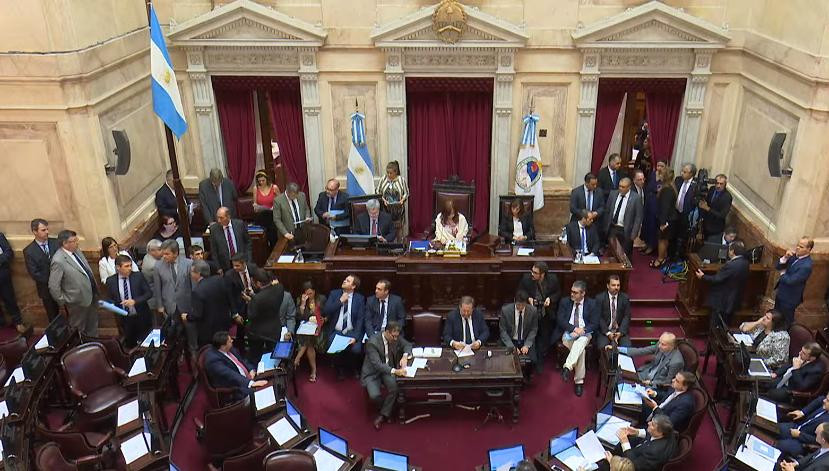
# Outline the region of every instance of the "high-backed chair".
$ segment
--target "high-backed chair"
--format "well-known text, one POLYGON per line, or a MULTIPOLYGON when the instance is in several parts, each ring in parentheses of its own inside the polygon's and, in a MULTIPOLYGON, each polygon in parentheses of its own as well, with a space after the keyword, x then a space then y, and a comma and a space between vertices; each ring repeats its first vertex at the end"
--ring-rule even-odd
POLYGON ((697 374, 699 363, 699 354, 694 345, 687 341, 683 340, 677 342, 677 348, 682 355, 684 362, 684 370, 697 374))
MULTIPOLYGON (((263 464, 265 457, 275 449, 270 441, 266 441, 262 445, 247 452, 239 455, 227 458, 223 461, 221 471, 246 471, 259 470, 263 469, 263 464)), ((209 468, 211 471, 219 469, 210 464, 209 468)))
POLYGON ((685 435, 681 435, 678 439, 676 455, 673 458, 666 462, 661 471, 682 471, 688 469, 687 463, 685 463, 693 448, 693 440, 689 437, 685 435))
POLYGON ((381 195, 377 194, 369 194, 371 195, 352 196, 348 199, 350 207, 350 219, 352 230, 356 225, 357 220, 360 215, 367 212, 366 203, 372 199, 381 199, 381 195))
POLYGON ((81 334, 81 338, 84 343, 89 342, 99 342, 104 348, 108 357, 114 366, 128 372, 131 366, 130 353, 123 346, 118 338, 114 337, 92 337, 81 334))
MULTIPOLYGON (((434 219, 442 210, 446 200, 453 200, 455 210, 461 213, 465 216, 469 229, 469 237, 470 241, 475 239, 478 235, 473 229, 474 225, 475 203, 475 182, 467 183, 461 180, 456 176, 452 176, 448 179, 442 181, 434 180, 433 185, 433 190, 434 210, 431 223, 434 224, 434 219)), ((428 231, 431 235, 434 231, 433 227, 428 231)))
POLYGON ((429 312, 422 312, 412 316, 411 329, 411 334, 416 344, 426 346, 437 346, 441 345, 441 328, 442 316, 429 312))
POLYGON ((281 450, 270 453, 264 460, 264 471, 281 471, 285 470, 298 471, 316 471, 317 469, 315 460, 311 454, 303 450, 281 450))
POLYGON ((206 350, 213 347, 210 345, 205 345, 198 350, 197 371, 197 377, 208 398, 209 408, 214 409, 219 408, 230 402, 234 392, 234 388, 220 387, 213 387, 208 377, 205 365, 206 350))
POLYGON ((113 436, 114 431, 110 430, 105 433, 91 432, 84 432, 69 429, 70 424, 57 430, 51 430, 45 424, 38 420, 35 428, 35 432, 38 437, 44 441, 56 443, 65 455, 71 458, 76 458, 89 455, 95 455, 102 454, 105 448, 110 442, 113 436))
POLYGON ((107 418, 116 413, 118 405, 130 396, 129 392, 120 384, 127 376, 125 372, 111 363, 102 344, 94 341, 76 346, 64 353, 61 358, 61 364, 67 384, 72 395, 78 399, 81 413, 84 417, 96 422, 107 418))
POLYGON ((220 461, 228 457, 240 454, 247 451, 253 446, 259 446, 259 443, 255 443, 253 433, 255 426, 254 414, 251 405, 251 398, 247 396, 242 400, 222 408, 206 411, 203 420, 194 417, 196 431, 208 453, 211 461, 220 461))
POLYGON ((798 323, 792 323, 789 328, 788 332, 790 337, 789 355, 788 358, 792 358, 796 356, 806 342, 810 342, 814 340, 812 333, 808 328, 798 323))
POLYGON ((55 442, 50 442, 41 446, 37 451, 35 455, 35 466, 38 471, 71 471, 100 469, 102 458, 100 455, 90 455, 81 457, 70 461, 65 458, 61 451, 61 449, 55 442))
POLYGON ((687 392, 693 395, 695 403, 694 412, 693 412, 686 428, 682 433, 682 435, 686 435, 691 438, 691 440, 695 439, 699 428, 708 408, 709 400, 706 392, 699 387, 693 387, 687 392))
POLYGON ((532 221, 534 208, 534 195, 499 195, 499 222, 511 217, 511 205, 514 200, 520 201, 523 208, 523 212, 530 215, 530 221, 532 221))
POLYGON ((300 243, 296 247, 308 252, 324 252, 330 241, 331 229, 327 226, 321 224, 309 223, 305 223, 295 235, 300 243))
MULTIPOLYGON (((26 338, 19 335, 11 339, 0 343, 0 355, 3 356, 8 373, 11 373, 16 367, 20 365, 22 359, 28 349, 28 346, 26 338)), ((7 378, 3 377, 4 385, 7 378)))

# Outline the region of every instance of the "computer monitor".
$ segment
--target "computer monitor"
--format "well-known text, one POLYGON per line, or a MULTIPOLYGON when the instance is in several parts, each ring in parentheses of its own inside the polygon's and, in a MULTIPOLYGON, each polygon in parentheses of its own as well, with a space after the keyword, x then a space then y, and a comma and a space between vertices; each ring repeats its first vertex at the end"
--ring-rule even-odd
POLYGON ((704 260, 708 260, 709 262, 716 263, 728 259, 728 246, 721 244, 718 242, 705 242, 698 252, 699 257, 704 260))
POLYGON ((286 398, 285 400, 286 406, 286 415, 297 431, 302 430, 302 416, 300 412, 296 408, 291 401, 286 398))
POLYGON ((748 372, 751 361, 751 357, 745 344, 741 343, 738 345, 740 356, 739 354, 739 359, 742 365, 742 371, 746 373, 748 372))
POLYGON ((554 456, 574 446, 578 437, 578 428, 574 427, 560 435, 551 439, 549 446, 549 452, 550 456, 554 456))
POLYGON ((321 427, 319 429, 319 443, 321 447, 327 451, 336 455, 343 459, 348 459, 348 444, 346 440, 321 427))
POLYGON ((50 345, 54 346, 62 342, 68 330, 68 325, 64 316, 60 315, 55 317, 46 329, 45 334, 50 345))
POLYGON ((44 357, 35 351, 34 347, 31 347, 26 353, 21 361, 21 366, 23 370, 25 377, 30 380, 35 381, 39 378, 46 368, 46 361, 44 357))
POLYGON ((597 412, 596 417, 595 430, 599 429, 609 421, 613 415, 613 402, 609 401, 601 408, 597 412))
POLYGON ((498 471, 514 469, 525 457, 524 446, 519 444, 513 446, 489 450, 488 454, 489 460, 489 471, 498 471))
POLYGON ((270 356, 273 359, 287 359, 292 357, 293 349, 293 342, 289 341, 280 341, 276 343, 274 348, 270 356))
POLYGON ((374 246, 377 244, 377 235, 351 234, 343 234, 339 236, 346 244, 352 247, 357 247, 364 248, 374 246))
POLYGON ((386 471, 408 471, 408 456, 377 449, 372 449, 372 462, 374 468, 386 471))

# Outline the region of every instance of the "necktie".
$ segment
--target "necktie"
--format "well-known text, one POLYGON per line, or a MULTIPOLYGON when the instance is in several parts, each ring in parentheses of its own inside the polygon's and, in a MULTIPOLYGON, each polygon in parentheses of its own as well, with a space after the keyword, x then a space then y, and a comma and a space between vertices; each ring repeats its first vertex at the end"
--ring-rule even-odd
POLYGON ((619 203, 618 203, 612 219, 612 224, 614 225, 618 224, 618 220, 620 213, 621 210, 624 204, 624 200, 626 195, 620 195, 619 203))
POLYGON ((616 172, 611 170, 611 172, 612 188, 614 189, 618 188, 616 172))
POLYGON ((250 289, 250 283, 248 273, 249 272, 245 271, 243 272, 242 273, 242 277, 244 290, 246 291, 250 289))
MULTIPOLYGON (((129 285, 128 278, 123 278, 122 280, 123 290, 123 299, 124 301, 130 299, 132 299, 131 296, 129 285)), ((135 312, 134 307, 131 307, 128 309, 130 313, 134 313, 135 312)))
POLYGON ((610 309, 610 318, 611 320, 610 325, 612 330, 616 330, 618 327, 616 320, 616 296, 611 296, 610 309))
POLYGON ((377 219, 372 219, 371 232, 370 236, 371 235, 376 236, 377 234, 377 219))
POLYGON ((386 313, 385 300, 381 300, 380 305, 380 315, 382 320, 381 325, 381 330, 384 330, 386 326, 387 322, 386 313))
POLYGON ((298 208, 296 200, 294 199, 295 200, 290 200, 292 210, 294 214, 295 225, 298 225, 300 222, 300 217, 298 208))
POLYGON ((340 318, 338 322, 336 327, 338 331, 345 333, 350 330, 350 320, 348 312, 349 304, 348 298, 343 305, 341 312, 340 318))
POLYGON ((244 372, 244 375, 247 379, 249 372, 249 371, 247 367, 240 361, 238 359, 234 354, 229 351, 227 353, 228 356, 239 369, 244 372))
POLYGON ((718 190, 715 190, 712 195, 711 201, 714 202, 718 197, 720 193, 718 190))
POLYGON ((328 211, 329 213, 332 209, 334 202, 333 198, 329 197, 328 200, 328 211))
POLYGON ((77 253, 73 252, 72 254, 75 259, 82 269, 84 273, 87 277, 90 283, 91 288, 93 295, 97 291, 97 287, 95 283, 94 279, 90 271, 86 267, 77 253))
POLYGON ((48 242, 44 244, 41 244, 41 247, 43 251, 47 256, 48 258, 49 254, 49 251, 48 242))
POLYGON ((236 253, 236 249, 230 229, 230 225, 226 226, 225 227, 225 232, 228 245, 229 253, 231 257, 235 255, 236 253))
POLYGON ((175 262, 171 263, 170 262, 170 267, 174 284, 177 280, 177 273, 176 266, 175 262))
POLYGON ((386 363, 393 368, 394 364, 390 355, 388 343, 384 339, 384 352, 386 359, 386 363))
POLYGON ((588 211, 592 211, 593 194, 593 190, 588 190, 587 195, 587 201, 586 208, 588 211))
POLYGON ((223 197, 221 189, 221 185, 220 185, 216 187, 215 187, 217 194, 220 206, 224 206, 223 201, 223 197))
POLYGON ((586 233, 586 229, 585 227, 581 227, 581 238, 582 252, 586 254, 587 252, 588 254, 588 249, 586 233))
POLYGON ((681 190, 678 196, 677 201, 676 207, 678 211, 682 212, 683 210, 684 198, 687 191, 688 182, 684 182, 682 185, 681 190))
POLYGON ((466 319, 462 318, 463 330, 463 343, 467 344, 469 343, 470 335, 468 329, 468 325, 466 319))
POLYGON ((825 412, 825 410, 821 410, 820 412, 810 419, 799 425, 797 428, 799 430, 804 427, 808 424, 813 422, 820 418, 825 412))
POLYGON ((576 303, 575 305, 574 318, 574 326, 576 327, 580 327, 580 303, 576 303))
POLYGON ((519 316, 517 330, 517 337, 519 341, 523 341, 523 329, 524 331, 523 322, 523 310, 519 312, 519 316))

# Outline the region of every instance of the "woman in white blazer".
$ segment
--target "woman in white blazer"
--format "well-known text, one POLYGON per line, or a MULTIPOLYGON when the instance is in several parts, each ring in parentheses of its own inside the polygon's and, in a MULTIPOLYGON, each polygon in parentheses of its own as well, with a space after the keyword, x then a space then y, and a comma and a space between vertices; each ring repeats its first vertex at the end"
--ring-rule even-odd
POLYGON ((450 199, 446 199, 442 212, 438 214, 435 220, 435 240, 445 244, 451 241, 461 242, 468 234, 468 225, 464 215, 455 210, 453 201, 450 199))
MULTIPOLYGON (((98 263, 100 279, 100 283, 105 283, 108 277, 116 274, 115 259, 118 255, 125 255, 129 257, 129 254, 125 251, 120 250, 119 245, 115 239, 111 237, 106 237, 102 239, 101 254, 101 258, 98 263)), ((132 271, 137 272, 139 271, 138 267, 134 261, 132 263, 132 271)))

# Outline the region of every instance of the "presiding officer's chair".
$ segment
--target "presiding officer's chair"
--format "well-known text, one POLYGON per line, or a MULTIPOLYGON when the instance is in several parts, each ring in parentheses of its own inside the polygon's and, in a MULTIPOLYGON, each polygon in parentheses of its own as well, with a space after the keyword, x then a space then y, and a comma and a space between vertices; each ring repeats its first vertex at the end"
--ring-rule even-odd
POLYGON ((511 217, 511 207, 512 201, 516 200, 520 201, 523 208, 523 212, 530 215, 530 220, 532 221, 534 209, 534 195, 499 195, 499 222, 511 217))
POLYGON ((470 241, 474 241, 480 234, 475 233, 474 226, 475 202, 475 184, 474 180, 470 183, 460 180, 456 174, 445 180, 439 181, 436 178, 433 183, 433 192, 434 210, 426 238, 430 238, 434 237, 435 229, 435 219, 439 213, 441 213, 446 200, 452 200, 456 211, 463 214, 465 217, 469 228, 468 237, 470 241))
POLYGON ((372 199, 377 199, 381 203, 381 195, 377 194, 370 194, 372 195, 350 196, 348 200, 350 207, 350 216, 351 232, 355 230, 358 217, 362 214, 367 212, 366 203, 372 199))
POLYGON ((292 450, 282 450, 276 451, 268 455, 264 461, 264 471, 282 471, 286 470, 297 471, 317 471, 316 463, 312 455, 306 451, 302 450, 292 450))
POLYGON ((115 366, 111 363, 102 344, 94 341, 76 346, 64 353, 61 358, 61 365, 67 384, 72 395, 78 399, 81 416, 89 421, 97 423, 110 417, 116 413, 118 405, 130 397, 130 393, 120 383, 127 378, 127 374, 122 369, 115 366))

